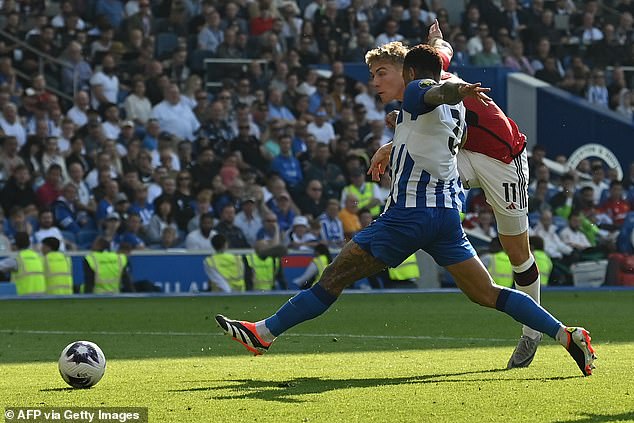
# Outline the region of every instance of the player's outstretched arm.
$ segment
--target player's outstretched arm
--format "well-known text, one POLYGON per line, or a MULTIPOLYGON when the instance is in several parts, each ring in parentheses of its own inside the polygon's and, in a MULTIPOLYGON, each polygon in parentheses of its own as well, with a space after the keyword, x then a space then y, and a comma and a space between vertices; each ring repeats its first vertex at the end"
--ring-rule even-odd
POLYGON ((428 90, 424 95, 424 100, 426 104, 433 105, 437 105, 446 104, 453 105, 458 103, 467 97, 472 97, 480 100, 485 104, 493 100, 485 94, 490 91, 490 88, 482 87, 480 83, 471 84, 467 83, 459 83, 445 82, 444 84, 435 86, 428 90))

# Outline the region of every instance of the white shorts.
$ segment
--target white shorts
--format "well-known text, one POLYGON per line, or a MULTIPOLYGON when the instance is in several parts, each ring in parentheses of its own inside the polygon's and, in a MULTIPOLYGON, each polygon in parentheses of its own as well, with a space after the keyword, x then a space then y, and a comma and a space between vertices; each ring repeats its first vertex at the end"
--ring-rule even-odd
POLYGON ((503 235, 511 236, 520 234, 528 230, 528 165, 526 149, 509 164, 492 158, 480 153, 460 149, 457 156, 458 168, 461 179, 465 188, 482 188, 485 194, 487 202, 492 208, 495 216, 498 232, 503 235))

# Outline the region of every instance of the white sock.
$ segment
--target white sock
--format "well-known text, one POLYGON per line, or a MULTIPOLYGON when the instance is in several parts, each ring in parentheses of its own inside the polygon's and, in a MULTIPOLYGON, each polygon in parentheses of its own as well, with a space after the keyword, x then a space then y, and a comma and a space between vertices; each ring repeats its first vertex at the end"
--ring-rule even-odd
POLYGON ((265 324, 265 320, 261 320, 257 322, 256 321, 255 325, 258 336, 263 340, 268 343, 273 342, 276 338, 269 330, 266 326, 265 324))
POLYGON ((556 335, 555 339, 562 345, 567 349, 568 345, 569 336, 566 330, 566 327, 562 325, 559 329, 556 335))
MULTIPOLYGON (((541 287, 539 273, 537 279, 528 285, 519 285, 515 282, 514 288, 528 295, 539 304, 540 302, 540 289, 541 287)), ((528 271, 535 262, 534 258, 531 254, 528 260, 519 266, 512 266, 513 273, 522 273, 528 271)), ((524 324, 522 331, 525 336, 535 339, 541 336, 540 332, 537 331, 525 325, 524 324)))

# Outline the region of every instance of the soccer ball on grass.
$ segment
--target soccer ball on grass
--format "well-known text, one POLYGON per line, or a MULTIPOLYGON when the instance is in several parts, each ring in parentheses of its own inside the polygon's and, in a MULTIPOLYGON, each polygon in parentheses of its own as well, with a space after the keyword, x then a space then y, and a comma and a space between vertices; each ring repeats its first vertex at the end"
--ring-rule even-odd
POLYGON ((106 366, 106 359, 101 349, 94 343, 87 341, 76 341, 65 347, 60 356, 58 363, 59 372, 66 383, 75 388, 89 388, 97 384, 101 379, 104 374, 106 366))

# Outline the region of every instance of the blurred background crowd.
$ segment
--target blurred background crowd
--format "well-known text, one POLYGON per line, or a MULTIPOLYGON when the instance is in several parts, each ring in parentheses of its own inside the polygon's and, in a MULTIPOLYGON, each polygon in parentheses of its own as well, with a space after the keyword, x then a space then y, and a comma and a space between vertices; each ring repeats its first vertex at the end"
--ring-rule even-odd
MULTIPOLYGON (((602 1, 476 0, 466 3, 460 19, 451 20, 441 0, 316 0, 312 1, 244 0, 7 0, 0 2, 0 154, 1 250, 11 250, 16 232, 27 232, 36 246, 46 237, 58 237, 67 249, 89 249, 96 236, 108 240, 111 249, 211 249, 210 239, 219 232, 227 239, 229 248, 253 248, 270 253, 287 248, 311 251, 318 242, 336 248, 380 213, 390 190, 387 174, 376 184, 365 175, 372 153, 392 137, 383 120, 388 108, 376 100, 372 86, 347 76, 343 62, 363 62, 367 50, 395 39, 411 45, 426 41, 427 28, 436 19, 454 50, 453 66, 504 66, 528 74, 632 118, 631 74, 625 68, 634 65, 634 3, 630 0, 602 1), (227 63, 205 66, 206 58, 229 59, 227 63)), ((583 258, 581 253, 608 252, 617 248, 619 232, 634 198, 634 170, 621 181, 601 163, 582 162, 579 169, 564 175, 552 175, 542 161, 547 151, 539 145, 532 152, 530 199, 531 223, 549 255, 566 263, 583 258), (591 175, 592 180, 580 180, 579 174, 591 175)), ((495 239, 495 223, 481 194, 472 189, 465 227, 483 239, 495 239)))

